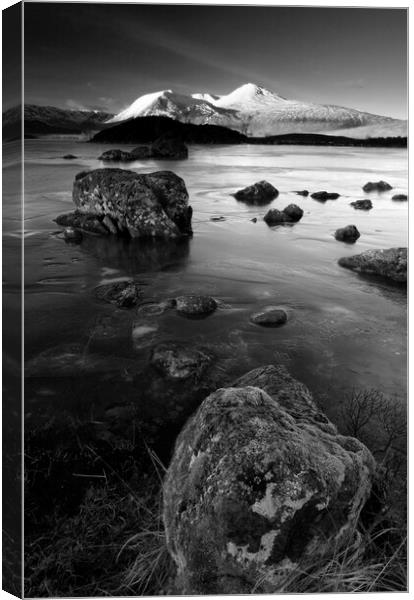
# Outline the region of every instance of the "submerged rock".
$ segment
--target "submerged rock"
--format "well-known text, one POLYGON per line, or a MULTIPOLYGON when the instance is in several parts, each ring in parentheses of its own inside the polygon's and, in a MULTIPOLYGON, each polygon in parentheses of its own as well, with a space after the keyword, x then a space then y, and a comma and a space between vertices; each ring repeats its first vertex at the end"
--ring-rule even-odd
POLYGON ((335 428, 316 407, 307 388, 293 379, 283 367, 266 367, 248 374, 232 387, 218 390, 207 397, 179 435, 164 484, 164 521, 168 549, 177 566, 176 593, 192 595, 250 593, 260 580, 263 592, 272 593, 286 576, 297 567, 301 560, 316 559, 334 545, 339 549, 351 540, 359 514, 370 492, 375 466, 374 459, 366 447, 356 439, 338 435, 335 428))
POLYGON ((354 243, 360 236, 358 229, 353 225, 348 225, 348 226, 336 230, 335 234, 335 238, 339 241, 343 241, 349 243, 354 243))
POLYGON ((177 380, 181 380, 193 377, 198 379, 207 366, 211 361, 211 357, 199 350, 173 343, 167 343, 160 345, 153 350, 151 357, 151 363, 160 373, 166 377, 177 380))
POLYGON ((408 196, 405 194, 397 194, 392 197, 392 200, 397 201, 404 201, 408 200, 408 196))
POLYGON ((403 283, 407 282, 407 248, 392 248, 380 250, 368 250, 357 255, 340 258, 338 264, 341 266, 363 274, 374 274, 394 281, 403 283))
POLYGON ((363 199, 365 200, 358 200, 350 203, 350 205, 354 207, 355 209, 364 210, 369 210, 373 208, 372 202, 368 199, 363 199))
POLYGON ((320 200, 320 201, 333 200, 337 199, 340 195, 339 193, 335 193, 324 191, 321 191, 313 193, 312 192, 311 196, 313 199, 320 200))
POLYGON ((68 228, 77 229, 90 233, 100 235, 109 235, 109 230, 104 225, 101 217, 98 217, 94 214, 92 214, 75 211, 75 212, 59 215, 55 220, 58 225, 68 228))
POLYGON ((366 192, 376 191, 380 192, 392 190, 392 186, 386 182, 381 180, 382 181, 374 182, 368 182, 364 185, 362 189, 366 192))
POLYGON ((237 200, 245 202, 252 204, 265 204, 270 202, 279 195, 278 191, 273 185, 266 181, 262 180, 252 185, 238 191, 233 195, 237 200))
POLYGON ((217 307, 217 303, 215 299, 209 296, 189 295, 176 297, 176 308, 179 313, 186 316, 193 316, 198 317, 207 316, 216 310, 217 307))
POLYGON ((101 285, 94 289, 94 294, 96 298, 102 301, 114 304, 121 308, 130 308, 136 305, 142 296, 142 291, 138 284, 137 284, 132 281, 117 281, 117 282, 101 285))
POLYGON ((133 345, 135 349, 139 349, 144 348, 154 343, 159 328, 157 323, 153 321, 149 321, 144 319, 139 319, 134 321, 132 328, 132 337, 133 345))
POLYGON ((79 213, 89 213, 103 218, 109 216, 114 225, 121 232, 127 231, 132 237, 151 238, 159 237, 174 238, 192 233, 191 226, 192 209, 188 204, 188 194, 184 181, 173 172, 163 171, 145 175, 122 169, 108 169, 89 171, 76 178, 73 189, 73 200, 79 213))
POLYGON ((264 217, 264 221, 270 226, 279 224, 284 223, 292 223, 297 222, 301 219, 303 215, 303 211, 300 207, 295 204, 290 204, 282 210, 274 209, 269 210, 264 217))
POLYGON ((276 327, 284 324, 287 322, 288 318, 287 312, 282 308, 273 306, 268 306, 257 312, 251 315, 250 320, 254 323, 262 326, 269 327, 276 327))
POLYGON ((82 240, 82 233, 78 230, 72 227, 68 227, 66 228, 65 228, 63 233, 64 237, 65 240, 71 243, 80 243, 82 240))

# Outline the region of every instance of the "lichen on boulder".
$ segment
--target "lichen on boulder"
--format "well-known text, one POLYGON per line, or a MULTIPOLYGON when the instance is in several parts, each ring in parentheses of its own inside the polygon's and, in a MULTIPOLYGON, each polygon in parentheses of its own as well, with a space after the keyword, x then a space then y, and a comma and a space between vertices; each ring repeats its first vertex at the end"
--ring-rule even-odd
POLYGON ((249 373, 229 388, 219 389, 206 398, 179 435, 164 484, 164 519, 168 549, 176 564, 177 572, 174 592, 181 594, 205 594, 250 593, 259 580, 267 593, 275 592, 280 581, 304 559, 321 557, 329 545, 340 547, 350 541, 361 509, 370 492, 375 466, 374 459, 366 447, 356 439, 339 435, 334 426, 316 407, 307 388, 292 378, 284 367, 267 366, 249 373))
POLYGON ((175 238, 192 233, 191 226, 192 208, 188 204, 188 194, 184 181, 174 173, 169 171, 161 171, 149 174, 142 174, 122 169, 110 169, 106 168, 82 173, 76 177, 73 188, 73 200, 78 212, 102 217, 109 216, 114 226, 120 232, 128 232, 131 237, 150 238, 175 238))

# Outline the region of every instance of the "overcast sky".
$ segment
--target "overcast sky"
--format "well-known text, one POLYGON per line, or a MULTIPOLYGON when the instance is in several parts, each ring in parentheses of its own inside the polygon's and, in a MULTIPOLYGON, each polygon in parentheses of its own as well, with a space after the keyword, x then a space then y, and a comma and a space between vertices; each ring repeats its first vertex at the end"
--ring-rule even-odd
POLYGON ((296 8, 268 7, 75 4, 59 3, 25 3, 25 102, 72 108, 94 108, 117 112, 143 94, 169 88, 184 93, 205 92, 224 94, 247 82, 257 83, 289 98, 347 106, 375 113, 406 118, 407 40, 406 11, 401 9, 296 8))

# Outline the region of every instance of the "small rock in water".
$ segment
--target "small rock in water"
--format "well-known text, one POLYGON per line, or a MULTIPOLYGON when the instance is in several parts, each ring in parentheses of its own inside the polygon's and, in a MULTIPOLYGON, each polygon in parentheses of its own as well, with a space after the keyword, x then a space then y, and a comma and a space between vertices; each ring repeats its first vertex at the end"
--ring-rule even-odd
POLYGON ((210 217, 210 221, 218 222, 223 221, 224 221, 227 219, 223 216, 212 216, 214 217, 210 217))
POLYGON ((132 332, 133 345, 137 349, 143 348, 153 343, 158 330, 158 326, 156 323, 140 320, 133 323, 132 332))
POLYGON ((185 347, 174 343, 161 344, 153 350, 151 358, 151 363, 160 373, 169 378, 179 380, 186 379, 192 376, 199 377, 211 361, 211 357, 199 350, 185 347))
POLYGON ((251 219, 251 222, 256 223, 258 219, 255 217, 251 219))
POLYGON ((292 223, 297 222, 301 219, 303 215, 303 211, 300 207, 295 204, 290 204, 281 211, 277 209, 270 209, 264 217, 264 221, 270 226, 279 224, 284 223, 292 223))
POLYGON ((135 159, 129 152, 118 149, 112 149, 106 151, 98 157, 98 159, 107 162, 129 162, 135 160, 135 159))
POLYGON ((67 154, 63 156, 63 159, 71 160, 72 159, 77 159, 77 156, 76 156, 72 154, 67 154))
POLYGON ((130 280, 128 281, 120 281, 99 286, 94 291, 95 296, 100 300, 116 305, 121 308, 129 308, 135 306, 142 295, 142 291, 137 284, 130 280))
POLYGON ((304 197, 308 196, 309 195, 309 191, 307 190, 302 190, 301 191, 297 191, 293 192, 304 197))
POLYGON ((335 238, 339 241, 343 241, 349 243, 354 243, 360 236, 358 229, 353 225, 349 225, 345 227, 336 230, 335 234, 335 238))
POLYGON ((67 227, 66 229, 65 227, 63 234, 65 241, 78 244, 82 241, 82 233, 78 230, 72 227, 67 227))
POLYGON ((267 327, 277 327, 286 323, 288 319, 287 312, 283 308, 274 306, 268 306, 257 312, 251 315, 250 320, 255 324, 267 327))
POLYGON ((376 191, 380 192, 392 190, 392 186, 386 182, 381 180, 382 181, 374 182, 368 182, 364 185, 362 189, 366 192, 376 191))
POLYGON ((392 200, 397 201, 406 201, 408 200, 408 196, 405 194, 397 194, 392 197, 392 200))
POLYGON ((140 314, 151 316, 156 316, 160 315, 164 313, 169 309, 173 308, 175 305, 175 300, 173 299, 163 301, 159 302, 150 302, 143 304, 138 307, 137 312, 140 314))
POLYGON ((373 208, 372 202, 368 199, 363 199, 365 200, 358 200, 350 203, 350 205, 354 207, 355 209, 364 210, 369 210, 373 208))
POLYGON ((237 200, 242 201, 253 204, 265 204, 270 202, 280 194, 277 189, 267 181, 263 180, 236 192, 234 196, 237 200))
POLYGON ((206 316, 215 311, 217 307, 217 303, 215 299, 209 296, 189 295, 176 297, 176 308, 179 313, 186 316, 196 316, 194 317, 206 316))
POLYGON ((340 195, 339 193, 335 193, 324 191, 321 191, 311 194, 311 197, 317 200, 324 201, 329 200, 333 200, 337 199, 340 195))

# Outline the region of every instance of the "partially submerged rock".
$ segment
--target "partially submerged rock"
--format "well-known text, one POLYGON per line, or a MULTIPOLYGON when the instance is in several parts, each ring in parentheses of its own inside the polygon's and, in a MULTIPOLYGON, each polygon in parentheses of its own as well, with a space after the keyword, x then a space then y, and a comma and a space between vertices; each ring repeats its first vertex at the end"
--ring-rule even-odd
POLYGON ((175 298, 177 312, 185 316, 192 317, 200 317, 207 316, 216 310, 217 306, 217 303, 215 299, 209 296, 195 295, 186 295, 175 298))
POLYGON ((343 241, 349 243, 354 243, 360 236, 358 229, 353 225, 348 225, 348 226, 336 230, 335 234, 335 238, 339 241, 343 241))
POLYGON ((333 200, 337 199, 340 195, 339 193, 336 193, 324 191, 321 191, 313 193, 312 192, 311 196, 313 199, 320 200, 320 201, 333 200))
POLYGON ((404 201, 408 200, 408 196, 405 194, 397 194, 393 196, 392 195, 392 200, 397 201, 404 201))
POLYGON ((381 192, 388 191, 392 189, 392 186, 388 183, 384 181, 381 180, 377 182, 368 182, 364 185, 362 189, 366 192, 370 192, 374 191, 381 192))
POLYGON ((279 192, 273 185, 266 181, 262 180, 252 185, 238 191, 233 195, 237 200, 257 205, 269 203, 278 196, 279 192))
POLYGON ((341 266, 363 274, 374 274, 396 282, 407 283, 407 248, 391 248, 380 250, 368 250, 357 255, 340 258, 338 264, 341 266))
POLYGON ((128 232, 131 237, 152 238, 158 237, 173 238, 191 234, 191 225, 192 209, 188 204, 188 193, 183 180, 171 171, 161 171, 145 175, 122 169, 111 169, 107 168, 86 172, 77 176, 73 189, 73 200, 77 208, 77 214, 86 213, 102 219, 108 215, 115 228, 121 232, 128 232))
POLYGON ((198 379, 211 361, 211 357, 207 354, 197 349, 174 343, 166 343, 158 346, 153 350, 151 357, 151 363, 163 376, 176 380, 181 380, 193 377, 198 379))
POLYGON ((257 312, 251 315, 250 320, 255 324, 267 327, 277 327, 286 323, 288 319, 288 316, 286 310, 280 307, 272 306, 268 306, 257 312))
POLYGON ((282 210, 276 209, 270 209, 264 217, 264 221, 270 226, 275 225, 286 223, 291 223, 298 222, 302 218, 303 214, 303 210, 298 206, 294 204, 290 204, 282 210))
POLYGON ((373 206, 371 200, 367 199, 362 199, 364 200, 358 200, 350 203, 350 205, 354 207, 355 209, 364 210, 369 210, 373 208, 373 206))
POLYGON ((221 594, 250 593, 258 582, 262 582, 261 591, 269 593, 275 592, 279 583, 305 559, 322 557, 328 547, 335 546, 339 549, 350 541, 361 510, 370 492, 375 463, 368 449, 356 439, 338 435, 335 428, 316 407, 308 390, 292 378, 283 367, 266 367, 245 376, 231 388, 220 389, 207 397, 179 435, 164 484, 164 520, 168 549, 176 564, 177 574, 174 592, 181 594, 221 594))
POLYGON ((103 152, 97 159, 106 162, 130 162, 136 159, 128 151, 124 151, 119 149, 113 149, 103 152))
POLYGON ((63 156, 63 160, 64 159, 68 160, 77 159, 77 156, 76 156, 72 154, 67 154, 63 156))
POLYGON ((142 291, 139 285, 130 280, 128 281, 119 281, 98 286, 94 291, 94 294, 96 298, 102 301, 113 304, 121 308, 130 308, 136 305, 142 296, 142 291))
POLYGON ((309 195, 309 191, 307 190, 299 190, 301 191, 297 191, 293 192, 304 197, 307 197, 309 195))

